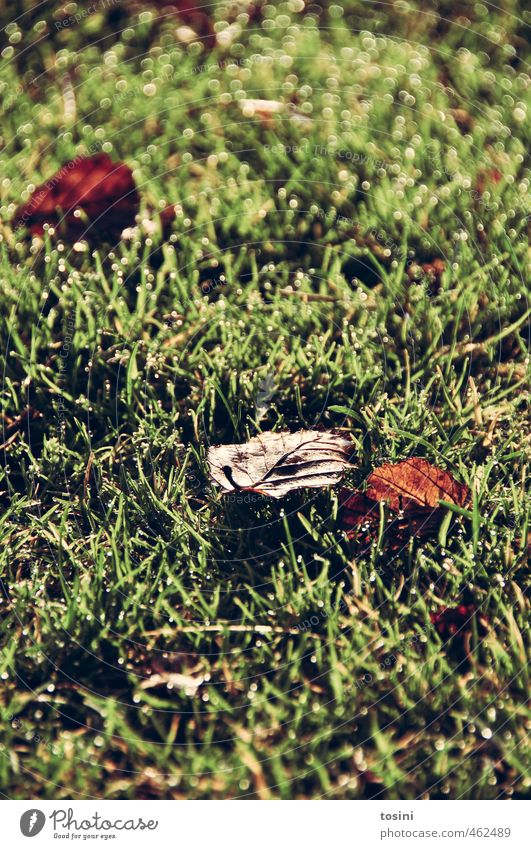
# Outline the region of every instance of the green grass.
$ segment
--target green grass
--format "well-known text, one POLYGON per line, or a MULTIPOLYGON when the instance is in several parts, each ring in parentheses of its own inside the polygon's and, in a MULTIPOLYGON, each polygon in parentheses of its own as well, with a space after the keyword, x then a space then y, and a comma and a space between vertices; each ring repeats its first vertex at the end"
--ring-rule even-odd
MULTIPOLYGON (((265 21, 236 33, 233 44, 208 54, 178 43, 170 23, 159 28, 141 11, 120 9, 120 35, 101 13, 66 31, 55 32, 50 11, 10 26, 13 50, 3 54, 0 229, 2 398, 5 430, 0 487, 1 667, 0 790, 9 798, 523 798, 529 795, 528 711, 529 367, 529 115, 529 70, 523 11, 510 1, 502 14, 483 4, 464 3, 466 22, 451 3, 380 5, 351 1, 320 15, 298 11, 299 3, 269 4, 265 21), (210 444, 245 441, 263 430, 319 426, 336 427, 351 435, 356 468, 347 480, 359 486, 378 463, 420 455, 448 470, 474 492, 471 510, 444 523, 438 537, 393 553, 384 541, 361 554, 345 537, 337 520, 337 491, 301 491, 279 502, 223 498, 208 482, 206 451, 210 444), (100 148, 133 166, 146 215, 168 202, 181 204, 173 237, 163 242, 159 233, 78 253, 52 239, 33 245, 8 226, 17 204, 70 157, 100 148), (472 633, 468 657, 439 638, 429 613, 464 600, 475 603, 489 622, 487 635, 472 633), (286 113, 266 122, 244 115, 237 101, 247 97, 294 102, 299 117, 286 113), (446 262, 439 285, 413 267, 436 257, 446 262), (265 384, 271 385, 268 413, 257 419, 256 400, 265 384), (29 405, 34 412, 17 428, 16 419, 29 405)), ((219 4, 213 13, 222 30, 229 4, 219 4)))

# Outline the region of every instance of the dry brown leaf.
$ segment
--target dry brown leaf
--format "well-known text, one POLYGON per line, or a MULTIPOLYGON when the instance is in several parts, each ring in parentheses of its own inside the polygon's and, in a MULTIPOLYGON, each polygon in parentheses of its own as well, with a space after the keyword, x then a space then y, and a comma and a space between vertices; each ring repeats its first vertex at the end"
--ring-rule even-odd
POLYGON ((368 477, 368 488, 365 493, 355 490, 342 490, 339 498, 341 523, 349 538, 367 545, 377 538, 380 521, 379 502, 386 502, 391 512, 390 520, 385 531, 387 539, 393 548, 399 548, 406 543, 410 537, 425 537, 437 530, 444 515, 444 507, 440 506, 441 499, 463 507, 468 502, 470 494, 468 487, 457 482, 449 473, 434 466, 422 458, 411 458, 398 464, 383 464, 368 477))
POLYGON ((112 160, 108 154, 102 152, 86 157, 79 156, 63 165, 49 180, 36 188, 28 200, 18 208, 12 220, 13 229, 25 228, 35 235, 43 235, 45 223, 52 225, 72 239, 92 238, 96 235, 114 240, 119 238, 121 231, 133 225, 140 206, 140 197, 135 184, 131 168, 126 164, 112 160))
POLYGON ((145 690, 162 687, 169 689, 184 690, 187 695, 194 696, 199 688, 205 680, 206 671, 197 655, 185 652, 175 652, 170 656, 166 654, 153 656, 149 654, 140 658, 134 670, 138 677, 143 679, 137 687, 141 690, 145 690))
POLYGON ((224 445, 211 447, 208 452, 208 461, 212 479, 227 492, 252 491, 275 498, 281 498, 293 490, 305 487, 326 487, 339 483, 346 469, 351 467, 349 460, 352 448, 351 441, 330 431, 301 431, 293 433, 286 431, 276 433, 267 432, 253 438, 248 443, 241 445, 224 445))
POLYGON ((170 689, 184 689, 187 695, 194 696, 205 679, 201 675, 196 677, 179 673, 166 672, 165 674, 155 673, 145 680, 139 685, 139 689, 143 690, 155 688, 163 686, 170 689))
POLYGON ((418 507, 437 508, 441 500, 453 503, 463 508, 468 501, 470 494, 468 487, 457 482, 451 474, 431 464, 423 458, 411 458, 396 464, 383 464, 368 477, 367 497, 375 501, 386 501, 392 510, 411 511, 418 507))

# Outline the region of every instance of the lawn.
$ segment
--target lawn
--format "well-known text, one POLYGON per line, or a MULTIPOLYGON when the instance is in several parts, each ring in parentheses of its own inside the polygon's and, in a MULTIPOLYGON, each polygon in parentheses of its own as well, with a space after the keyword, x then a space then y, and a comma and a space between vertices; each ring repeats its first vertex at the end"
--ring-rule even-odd
POLYGON ((3 13, 0 238, 1 305, 0 632, 0 790, 5 798, 62 799, 520 799, 530 797, 528 695, 530 495, 529 381, 530 83, 525 4, 422 2, 269 3, 219 2, 206 7, 211 35, 201 37, 198 19, 180 20, 161 3, 115 3, 81 14, 85 4, 13 3, 3 13), (216 444, 245 443, 262 432, 327 429, 351 441, 351 462, 343 486, 362 489, 375 468, 421 456, 470 489, 466 508, 448 504, 432 534, 396 536, 382 503, 379 528, 367 542, 346 536, 339 485, 297 489, 279 500, 244 491, 225 493, 210 480, 206 451, 216 444), (130 166, 142 203, 137 225, 122 237, 72 240, 58 228, 33 237, 13 224, 17 207, 69 160, 101 152, 130 166), (175 221, 163 228, 158 212, 175 204, 175 221))

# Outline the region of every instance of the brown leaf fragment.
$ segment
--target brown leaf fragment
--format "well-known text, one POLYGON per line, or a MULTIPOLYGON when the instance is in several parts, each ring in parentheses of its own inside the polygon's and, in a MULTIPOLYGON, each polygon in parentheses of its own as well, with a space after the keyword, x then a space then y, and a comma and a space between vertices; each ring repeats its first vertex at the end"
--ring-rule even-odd
POLYGON ((474 125, 474 121, 472 117, 467 110, 460 108, 456 108, 454 109, 450 109, 450 113, 460 130, 464 133, 470 132, 474 125))
POLYGON ((25 427, 29 430, 31 421, 43 418, 43 414, 29 404, 21 413, 12 418, 3 413, 0 413, 0 435, 6 439, 0 445, 0 449, 8 449, 25 427))
POLYGON ((165 653, 153 656, 149 655, 141 661, 134 671, 139 679, 138 689, 145 690, 162 687, 171 690, 184 690, 186 695, 195 696, 197 691, 204 681, 206 671, 199 658, 195 654, 184 652, 176 652, 169 655, 165 653))
POLYGON ((293 490, 305 487, 326 487, 339 483, 345 471, 353 465, 349 461, 353 445, 349 440, 330 431, 301 431, 293 433, 287 431, 262 433, 243 445, 223 445, 211 447, 208 452, 208 461, 212 480, 227 492, 252 491, 275 498, 281 498, 293 490))
MULTIPOLYGON (((368 498, 365 493, 355 490, 343 490, 340 496, 340 511, 341 523, 346 532, 347 537, 365 546, 369 545, 377 539, 379 531, 380 519, 380 511, 379 502, 368 498)), ((411 536, 420 537, 429 536, 437 529, 444 515, 443 508, 420 507, 398 515, 391 511, 385 529, 386 540, 394 551, 406 545, 411 536)))
POLYGON ((339 496, 339 503, 342 526, 345 530, 349 539, 355 539, 368 545, 371 541, 377 537, 380 518, 380 510, 378 502, 373 501, 360 491, 343 489, 339 496))
POLYGON ((164 686, 168 689, 179 689, 184 690, 187 695, 195 696, 199 688, 204 681, 203 676, 196 676, 184 675, 180 673, 167 672, 163 674, 159 673, 155 673, 145 680, 139 685, 139 689, 144 690, 164 686))
POLYGON ((445 261, 437 256, 431 260, 426 262, 413 262, 409 267, 407 271, 408 278, 413 282, 420 280, 423 276, 427 277, 428 281, 434 292, 438 292, 442 277, 446 267, 445 261))

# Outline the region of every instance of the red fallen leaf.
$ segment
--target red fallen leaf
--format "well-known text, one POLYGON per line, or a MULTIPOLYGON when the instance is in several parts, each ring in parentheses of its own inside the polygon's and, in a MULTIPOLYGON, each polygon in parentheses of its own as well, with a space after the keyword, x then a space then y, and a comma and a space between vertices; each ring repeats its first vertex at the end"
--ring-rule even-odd
POLYGON ((366 492, 341 490, 339 502, 341 523, 350 538, 367 545, 377 537, 380 523, 379 501, 386 502, 391 512, 391 521, 386 529, 386 535, 395 549, 401 547, 411 536, 426 537, 436 531, 444 515, 444 509, 439 503, 441 499, 464 507, 470 497, 468 487, 458 483, 450 474, 432 465, 422 458, 411 458, 398 464, 384 464, 373 472, 368 479, 369 486, 366 492))
POLYGON ((424 278, 427 278, 428 288, 428 294, 437 294, 440 288, 441 279, 446 267, 445 261, 438 257, 429 261, 420 263, 414 262, 407 268, 407 276, 411 282, 418 282, 424 278))
POLYGON ((124 228, 134 225, 140 202, 139 196, 129 167, 123 163, 113 162, 105 152, 89 157, 79 157, 66 163, 56 174, 45 183, 36 188, 27 202, 19 207, 13 219, 14 230, 24 226, 34 234, 43 234, 45 223, 57 226, 71 238, 86 238, 94 234, 116 238, 124 228))
POLYGON ((266 0, 258 0, 258 2, 250 2, 243 11, 247 14, 248 18, 248 24, 252 24, 258 22, 263 18, 264 8, 266 4, 266 0))
POLYGON ((470 652, 472 635, 475 621, 478 636, 483 637, 488 633, 488 619, 478 611, 474 604, 462 604, 454 607, 448 607, 442 608, 430 615, 430 619, 440 637, 446 644, 446 651, 450 656, 454 656, 462 662, 471 659, 470 652))
POLYGON ((171 231, 173 223, 176 217, 175 209, 175 205, 169 205, 160 211, 160 218, 163 237, 167 237, 171 231))
POLYGON ((446 267, 445 261, 437 257, 430 261, 422 263, 417 263, 415 262, 410 265, 407 272, 409 279, 413 281, 417 280, 424 274, 430 278, 431 282, 437 285, 439 284, 446 267))
POLYGON ((315 488, 329 486, 339 483, 345 470, 351 467, 349 459, 352 449, 350 441, 330 431, 301 430, 297 432, 266 432, 241 445, 223 445, 211 447, 207 452, 211 478, 227 492, 255 492, 279 499, 293 490, 305 487, 315 488))
POLYGON ((445 269, 445 262, 440 258, 436 258, 431 261, 424 263, 421 266, 423 271, 431 277, 435 282, 439 282, 445 269))
POLYGON ((208 14, 193 0, 151 0, 151 2, 160 7, 173 10, 176 15, 197 34, 206 49, 213 49, 216 45, 216 34, 212 23, 208 14))
POLYGON ((477 178, 476 185, 476 189, 479 194, 483 194, 486 189, 488 189, 489 185, 495 185, 500 182, 503 176, 501 172, 496 168, 491 168, 480 173, 477 178))
MULTIPOLYGON (((460 632, 469 631, 472 629, 472 620, 477 612, 475 605, 471 604, 461 604, 455 607, 444 607, 430 615, 430 619, 436 630, 441 637, 447 639, 460 632)), ((485 628, 482 616, 479 621, 482 629, 485 628)))
POLYGON ((418 507, 439 508, 441 499, 463 507, 469 500, 470 492, 467 486, 457 482, 451 474, 431 464, 423 458, 411 458, 396 464, 385 464, 376 469, 368 478, 367 497, 375 501, 386 501, 393 511, 415 511, 418 507))

